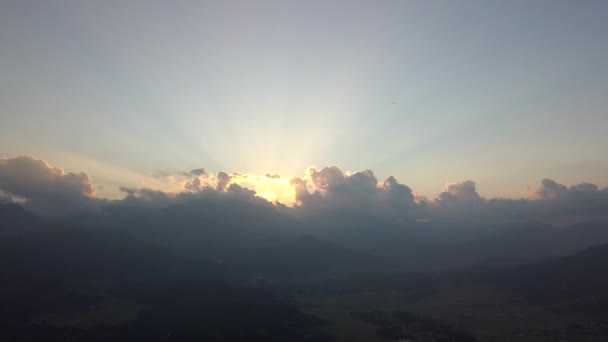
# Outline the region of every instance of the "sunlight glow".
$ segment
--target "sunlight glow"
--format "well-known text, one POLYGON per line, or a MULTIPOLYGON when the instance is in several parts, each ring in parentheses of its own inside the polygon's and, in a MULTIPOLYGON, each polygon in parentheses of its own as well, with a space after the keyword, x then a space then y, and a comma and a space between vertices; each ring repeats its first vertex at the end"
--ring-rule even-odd
POLYGON ((231 184, 232 183, 255 191, 258 197, 261 197, 271 202, 279 202, 288 206, 292 206, 295 202, 295 192, 293 188, 289 183, 289 178, 272 178, 265 176, 261 176, 249 174, 240 174, 233 177, 231 184))

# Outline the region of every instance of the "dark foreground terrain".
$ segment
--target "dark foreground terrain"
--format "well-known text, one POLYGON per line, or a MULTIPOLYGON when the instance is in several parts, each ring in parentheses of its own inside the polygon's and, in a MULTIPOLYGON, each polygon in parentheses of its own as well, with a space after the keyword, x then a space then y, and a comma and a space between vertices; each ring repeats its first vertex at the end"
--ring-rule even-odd
POLYGON ((469 226, 456 235, 441 224, 408 224, 394 225, 372 218, 341 221, 330 215, 302 222, 264 207, 262 212, 242 202, 238 216, 223 211, 222 203, 199 203, 127 215, 114 209, 96 216, 43 220, 16 205, 1 205, 0 246, 0 341, 471 341, 608 341, 608 278, 608 227, 598 222, 560 229, 536 223, 489 226, 469 226))

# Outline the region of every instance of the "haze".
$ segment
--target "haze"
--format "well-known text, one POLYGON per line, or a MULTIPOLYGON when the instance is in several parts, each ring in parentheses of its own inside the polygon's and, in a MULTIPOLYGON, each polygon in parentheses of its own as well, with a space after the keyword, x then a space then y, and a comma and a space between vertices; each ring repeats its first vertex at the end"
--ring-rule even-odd
POLYGON ((35 342, 195 342, 503 342, 608 342, 608 1, 541 0, 308 1, 0 0, 0 341, 35 342))

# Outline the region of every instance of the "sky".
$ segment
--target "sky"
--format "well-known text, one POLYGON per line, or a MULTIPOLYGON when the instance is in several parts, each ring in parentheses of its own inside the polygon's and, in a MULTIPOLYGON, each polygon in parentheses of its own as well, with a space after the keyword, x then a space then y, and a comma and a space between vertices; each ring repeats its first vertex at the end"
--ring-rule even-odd
MULTIPOLYGON (((434 198, 451 183, 475 180, 476 191, 487 197, 523 198, 545 178, 570 186, 586 182, 608 187, 608 1, 213 1, 5 1, 0 2, 0 158, 32 157, 77 174, 84 170, 94 183, 96 196, 113 199, 125 195, 120 187, 173 189, 158 175, 174 175, 203 167, 207 172, 247 175, 287 186, 290 178, 310 175, 309 167, 337 166, 350 173, 371 169, 381 182, 391 175, 418 194, 434 198), (265 176, 279 174, 280 180, 265 176)), ((271 198, 282 196, 270 184, 271 198)))

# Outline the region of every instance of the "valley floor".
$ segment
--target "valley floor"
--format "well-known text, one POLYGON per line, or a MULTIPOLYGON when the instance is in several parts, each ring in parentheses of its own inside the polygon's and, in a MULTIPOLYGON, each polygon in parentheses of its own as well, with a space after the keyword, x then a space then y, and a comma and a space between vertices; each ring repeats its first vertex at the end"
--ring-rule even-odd
POLYGON ((525 303, 522 299, 511 293, 475 284, 467 284, 454 288, 447 288, 432 295, 415 298, 396 291, 385 291, 363 292, 349 294, 303 297, 297 299, 301 310, 331 322, 324 330, 338 341, 374 341, 407 340, 398 335, 411 336, 410 341, 443 341, 435 337, 431 337, 434 329, 443 332, 446 328, 461 332, 465 332, 478 341, 505 342, 517 341, 528 342, 561 341, 605 341, 607 316, 602 320, 578 314, 560 312, 557 307, 544 307, 525 303), (424 318, 426 324, 412 324, 411 320, 397 320, 390 318, 398 314, 424 318), (375 320, 361 319, 361 313, 379 317, 375 320), (394 334, 381 336, 388 326, 392 325, 394 334), (391 322, 381 322, 382 318, 391 322))

